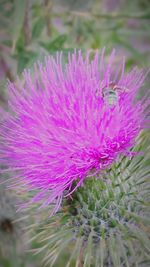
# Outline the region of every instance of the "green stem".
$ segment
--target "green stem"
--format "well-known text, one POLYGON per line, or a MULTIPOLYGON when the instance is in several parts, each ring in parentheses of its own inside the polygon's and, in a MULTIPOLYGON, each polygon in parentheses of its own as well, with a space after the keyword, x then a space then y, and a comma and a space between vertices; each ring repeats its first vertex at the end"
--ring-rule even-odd
POLYGON ((51 20, 51 16, 52 10, 53 0, 44 0, 45 15, 46 24, 47 34, 50 38, 52 31, 51 27, 52 25, 51 20))
MULTIPOLYGON (((79 16, 87 18, 91 18, 94 17, 100 19, 131 19, 129 18, 134 19, 146 19, 150 20, 150 10, 148 10, 148 11, 144 13, 134 14, 120 14, 122 13, 114 14, 109 14, 105 13, 101 14, 93 13, 94 14, 87 12, 74 12, 76 11, 69 12, 69 14, 71 14, 75 16, 79 16)), ((54 16, 60 16, 60 14, 58 13, 53 13, 54 16)), ((62 13, 65 15, 65 14, 67 15, 68 13, 66 12, 62 13)))

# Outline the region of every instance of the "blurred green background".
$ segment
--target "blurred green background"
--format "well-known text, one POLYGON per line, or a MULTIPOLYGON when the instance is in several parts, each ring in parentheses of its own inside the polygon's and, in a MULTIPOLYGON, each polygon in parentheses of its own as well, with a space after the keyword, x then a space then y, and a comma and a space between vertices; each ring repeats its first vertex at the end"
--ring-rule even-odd
MULTIPOLYGON (((135 65, 144 68, 149 68, 150 50, 150 0, 57 0, 0 0, 0 105, 5 105, 6 101, 5 86, 7 79, 15 82, 15 77, 21 73, 25 68, 30 68, 36 60, 41 60, 46 54, 53 54, 60 49, 66 53, 76 48, 84 50, 90 50, 100 49, 106 46, 106 53, 111 51, 114 47, 117 51, 117 57, 125 56, 127 64, 125 68, 130 68, 135 65)), ((20 266, 25 267, 44 266, 38 260, 38 256, 33 256, 33 253, 22 254, 21 260, 17 260, 17 255, 14 260, 4 259, 0 259, 0 267, 16 267, 20 266)), ((4 231, 1 227, 0 221, 0 232, 4 231)))

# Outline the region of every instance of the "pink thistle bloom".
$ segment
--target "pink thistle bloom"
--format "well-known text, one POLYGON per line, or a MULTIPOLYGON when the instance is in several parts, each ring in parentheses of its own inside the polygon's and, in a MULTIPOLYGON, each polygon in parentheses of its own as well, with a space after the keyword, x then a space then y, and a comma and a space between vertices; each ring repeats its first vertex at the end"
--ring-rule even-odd
POLYGON ((15 83, 8 83, 9 94, 9 112, 2 112, 3 120, 1 124, 0 143, 1 154, 0 157, 0 163, 10 167, 6 170, 13 170, 15 181, 29 190, 33 190, 33 196, 32 201, 42 201, 43 205, 55 204, 54 212, 56 212, 60 206, 62 198, 66 191, 70 193, 83 182, 85 178, 106 168, 121 154, 126 155, 130 153, 130 148, 134 146, 136 138, 145 125, 146 121, 146 112, 147 102, 144 98, 140 100, 135 100, 138 90, 142 85, 145 77, 144 72, 135 68, 126 74, 124 70, 124 60, 117 67, 113 66, 115 57, 114 50, 110 56, 107 65, 104 61, 104 52, 103 50, 100 57, 97 51, 93 60, 90 60, 90 52, 84 57, 81 52, 74 52, 72 55, 68 54, 68 62, 64 65, 62 62, 62 53, 57 54, 56 59, 52 57, 46 58, 45 65, 37 64, 33 74, 28 70, 23 71, 23 79, 15 83), (73 189, 74 181, 76 185, 73 189))

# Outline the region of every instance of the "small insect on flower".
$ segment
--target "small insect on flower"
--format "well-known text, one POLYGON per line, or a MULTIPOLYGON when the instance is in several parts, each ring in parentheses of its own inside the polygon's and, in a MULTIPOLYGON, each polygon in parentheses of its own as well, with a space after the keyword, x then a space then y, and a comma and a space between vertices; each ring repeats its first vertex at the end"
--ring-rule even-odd
POLYGON ((35 70, 31 74, 30 70, 25 70, 23 74, 23 78, 14 83, 8 83, 8 106, 9 112, 3 110, 0 137, 0 163, 7 167, 4 172, 13 170, 13 186, 18 187, 28 192, 32 197, 32 202, 39 202, 43 206, 50 205, 54 207, 53 213, 56 213, 61 205, 63 197, 71 194, 76 188, 80 186, 93 170, 98 173, 105 169, 113 163, 120 154, 126 155, 134 145, 136 139, 140 132, 145 126, 145 121, 147 102, 143 99, 135 101, 137 93, 142 85, 145 78, 145 73, 136 68, 128 73, 124 72, 124 61, 114 68, 115 54, 113 50, 105 67, 103 50, 100 56, 98 51, 91 60, 90 53, 82 55, 81 51, 77 51, 68 55, 64 65, 62 53, 58 53, 55 57, 48 57, 43 65, 39 63, 35 66, 35 70), (99 84, 100 85, 99 96, 95 95, 99 84))
POLYGON ((117 104, 119 95, 118 93, 121 92, 121 93, 124 92, 129 92, 129 89, 128 88, 124 86, 120 86, 114 83, 115 82, 110 82, 108 85, 108 86, 103 87, 102 90, 103 97, 109 105, 113 105, 117 104))

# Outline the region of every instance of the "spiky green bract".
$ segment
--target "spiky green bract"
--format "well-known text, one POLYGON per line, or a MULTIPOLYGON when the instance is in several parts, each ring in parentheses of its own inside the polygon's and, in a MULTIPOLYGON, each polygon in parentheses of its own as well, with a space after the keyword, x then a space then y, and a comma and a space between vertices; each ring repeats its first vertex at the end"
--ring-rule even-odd
POLYGON ((45 253, 44 261, 48 266, 75 267, 135 267, 147 266, 150 262, 150 245, 148 237, 149 213, 148 207, 149 179, 149 167, 148 152, 150 151, 144 133, 138 141, 138 144, 135 150, 144 151, 144 155, 139 155, 132 158, 122 157, 109 169, 97 177, 88 177, 82 186, 75 191, 71 198, 66 198, 63 202, 62 209, 54 216, 43 223, 38 231, 36 238, 41 247, 36 251, 45 253))

